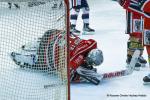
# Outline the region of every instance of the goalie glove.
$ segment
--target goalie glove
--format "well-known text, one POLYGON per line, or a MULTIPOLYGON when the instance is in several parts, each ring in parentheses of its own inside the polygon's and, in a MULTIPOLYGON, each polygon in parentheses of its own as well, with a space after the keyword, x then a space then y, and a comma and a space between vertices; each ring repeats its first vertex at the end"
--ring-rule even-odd
POLYGON ((93 70, 80 66, 81 67, 78 67, 76 71, 79 76, 80 74, 80 78, 81 77, 96 85, 98 85, 102 79, 104 77, 93 70))

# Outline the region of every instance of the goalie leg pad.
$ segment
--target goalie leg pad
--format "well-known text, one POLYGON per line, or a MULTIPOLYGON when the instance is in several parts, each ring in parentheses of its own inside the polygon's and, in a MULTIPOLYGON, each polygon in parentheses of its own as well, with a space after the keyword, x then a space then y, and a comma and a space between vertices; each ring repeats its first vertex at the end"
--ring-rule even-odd
POLYGON ((21 47, 21 52, 12 52, 11 55, 10 55, 13 61, 22 68, 28 68, 37 70, 46 71, 53 70, 57 70, 62 73, 63 73, 64 68, 61 66, 63 65, 58 62, 62 60, 60 60, 57 58, 64 56, 65 56, 65 52, 62 50, 64 50, 66 45, 65 44, 65 34, 64 36, 65 31, 61 30, 52 29, 45 32, 41 39, 33 43, 29 43, 29 45, 25 45, 21 47))
POLYGON ((18 53, 12 52, 11 55, 10 55, 13 61, 22 68, 33 68, 33 66, 35 66, 37 60, 35 55, 25 55, 18 53))

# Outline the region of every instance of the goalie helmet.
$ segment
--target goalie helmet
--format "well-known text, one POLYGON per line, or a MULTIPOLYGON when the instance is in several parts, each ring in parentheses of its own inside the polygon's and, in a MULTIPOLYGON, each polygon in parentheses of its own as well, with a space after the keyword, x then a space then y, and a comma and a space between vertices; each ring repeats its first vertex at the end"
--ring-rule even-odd
POLYGON ((94 49, 90 51, 87 56, 86 59, 87 64, 96 66, 100 65, 103 61, 104 59, 103 58, 103 54, 101 50, 97 49, 94 49))

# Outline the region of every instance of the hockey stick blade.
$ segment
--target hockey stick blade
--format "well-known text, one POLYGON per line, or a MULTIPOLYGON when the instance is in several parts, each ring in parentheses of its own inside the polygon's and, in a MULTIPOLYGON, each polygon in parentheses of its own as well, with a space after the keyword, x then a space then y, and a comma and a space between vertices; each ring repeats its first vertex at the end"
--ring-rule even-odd
POLYGON ((127 69, 113 72, 105 73, 103 75, 103 79, 111 79, 112 78, 124 76, 132 74, 135 67, 135 63, 136 64, 138 59, 140 55, 140 51, 138 50, 136 50, 133 55, 130 63, 127 69))
POLYGON ((128 74, 132 74, 135 68, 135 66, 138 61, 138 59, 140 55, 140 50, 135 50, 134 55, 133 53, 131 61, 127 69, 128 70, 128 74))

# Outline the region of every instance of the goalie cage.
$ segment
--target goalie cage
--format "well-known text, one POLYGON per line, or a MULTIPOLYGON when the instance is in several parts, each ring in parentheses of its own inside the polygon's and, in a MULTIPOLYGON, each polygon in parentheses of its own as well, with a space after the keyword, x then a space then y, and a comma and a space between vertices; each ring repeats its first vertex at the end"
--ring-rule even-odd
POLYGON ((69 1, 67 0, 0 0, 0 32, 1 30, 0 37, 0 100, 70 100, 70 89, 69 76, 69 72, 68 68, 69 64, 67 59, 69 59, 68 39, 69 33, 69 1), (38 61, 35 65, 30 68, 32 66, 25 65, 29 67, 23 67, 19 66, 12 60, 10 56, 11 52, 14 52, 19 49, 25 44, 31 41, 36 41, 40 41, 39 48, 37 53, 38 57, 38 61), (15 6, 18 5, 18 7, 15 6), (11 8, 10 6, 11 3, 11 8))

